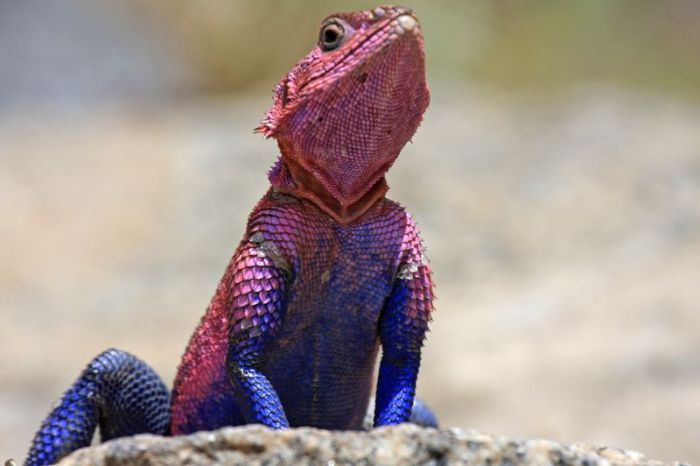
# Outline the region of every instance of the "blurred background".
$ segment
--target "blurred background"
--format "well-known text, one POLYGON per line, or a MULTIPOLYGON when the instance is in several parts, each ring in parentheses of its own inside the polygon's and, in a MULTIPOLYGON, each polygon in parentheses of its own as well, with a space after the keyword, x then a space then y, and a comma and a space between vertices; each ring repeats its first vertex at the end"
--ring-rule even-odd
MULTIPOLYGON (((411 1, 425 32, 433 101, 422 127, 390 173, 391 197, 406 205, 420 224, 434 268, 438 299, 418 391, 436 409, 444 424, 500 434, 609 445, 640 450, 656 459, 700 462, 700 24, 698 0, 533 0, 411 1)), ((44 414, 92 356, 112 345, 138 354, 171 383, 183 350, 243 232, 246 216, 267 187, 266 171, 278 154, 274 143, 251 132, 270 104, 273 84, 314 45, 320 20, 332 12, 375 7, 366 1, 116 0, 0 0, 0 359, 0 459, 23 456, 44 414)))

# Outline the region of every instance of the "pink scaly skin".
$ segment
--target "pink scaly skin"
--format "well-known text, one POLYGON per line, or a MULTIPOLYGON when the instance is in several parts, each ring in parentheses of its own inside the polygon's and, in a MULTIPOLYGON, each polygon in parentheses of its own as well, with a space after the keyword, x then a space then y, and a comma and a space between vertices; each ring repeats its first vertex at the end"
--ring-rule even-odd
POLYGON ((375 425, 405 422, 410 416, 423 341, 432 308, 432 281, 414 222, 402 207, 384 197, 388 188, 384 176, 419 125, 430 98, 425 79, 423 38, 416 18, 408 9, 386 6, 370 11, 333 15, 322 22, 319 44, 286 75, 276 88, 274 105, 258 130, 278 142, 282 155, 270 173, 271 189, 252 212, 247 231, 206 314, 191 341, 176 378, 173 401, 172 432, 181 433, 235 423, 259 422, 277 428, 303 425, 339 429, 360 429, 371 390, 373 369, 380 342, 383 352, 378 384, 375 425), (225 411, 212 408, 213 397, 225 411))
MULTIPOLYGON (((403 423, 411 418, 421 350, 432 311, 433 285, 419 235, 411 216, 398 204, 385 198, 388 187, 384 176, 419 125, 430 98, 426 83, 423 39, 418 20, 409 9, 384 5, 373 10, 332 15, 321 24, 319 44, 284 77, 275 90, 274 104, 257 131, 276 139, 282 155, 269 173, 271 187, 250 215, 246 232, 182 358, 169 405, 166 387, 145 363, 122 351, 110 350, 95 358, 43 423, 30 451, 28 464, 47 464, 88 443, 98 422, 103 437, 110 438, 144 432, 177 435, 224 426, 258 423, 274 428, 308 426, 332 429, 361 429, 372 389, 374 368, 381 347, 374 425, 403 423)), ((434 424, 434 418, 424 412, 423 423, 434 424)))

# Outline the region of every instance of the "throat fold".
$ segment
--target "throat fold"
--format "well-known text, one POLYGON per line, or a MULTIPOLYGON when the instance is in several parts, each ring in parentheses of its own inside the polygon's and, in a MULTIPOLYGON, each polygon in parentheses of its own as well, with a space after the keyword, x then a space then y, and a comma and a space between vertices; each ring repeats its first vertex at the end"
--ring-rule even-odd
POLYGON ((369 188, 357 198, 349 200, 339 199, 328 190, 319 179, 299 164, 288 158, 281 158, 270 172, 269 178, 274 190, 281 193, 308 200, 340 224, 345 225, 352 223, 357 220, 370 210, 376 203, 383 199, 389 188, 384 176, 379 177, 369 188))

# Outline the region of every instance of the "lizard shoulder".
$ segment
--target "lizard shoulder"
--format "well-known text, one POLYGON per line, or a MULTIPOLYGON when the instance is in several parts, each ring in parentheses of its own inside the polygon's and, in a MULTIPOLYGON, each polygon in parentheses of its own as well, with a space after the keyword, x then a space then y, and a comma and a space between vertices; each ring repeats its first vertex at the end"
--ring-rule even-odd
POLYGON ((385 198, 383 208, 385 217, 391 219, 395 222, 399 222, 401 226, 401 243, 400 254, 402 263, 410 262, 421 263, 427 263, 425 256, 425 250, 419 229, 415 220, 408 210, 403 206, 397 202, 385 198))
POLYGON ((250 214, 242 244, 248 244, 259 254, 265 255, 271 258, 277 267, 289 272, 295 260, 299 255, 299 235, 308 234, 308 219, 302 202, 297 198, 270 190, 261 200, 250 214))

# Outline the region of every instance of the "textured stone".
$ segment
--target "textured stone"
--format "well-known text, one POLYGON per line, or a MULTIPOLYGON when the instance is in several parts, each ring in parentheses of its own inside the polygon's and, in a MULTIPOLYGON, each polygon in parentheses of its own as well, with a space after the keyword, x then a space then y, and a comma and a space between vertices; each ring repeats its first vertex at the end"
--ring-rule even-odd
POLYGON ((187 436, 167 438, 150 435, 143 435, 120 439, 77 451, 60 462, 59 466, 106 465, 192 466, 203 465, 320 465, 334 466, 347 465, 410 465, 468 464, 472 466, 518 466, 522 465, 589 466, 634 465, 663 466, 662 462, 649 460, 641 453, 604 447, 592 447, 580 445, 564 446, 548 440, 532 440, 497 437, 470 431, 429 429, 408 424, 378 429, 371 432, 335 432, 306 428, 276 431, 259 426, 227 428, 211 432, 202 432, 187 436))

